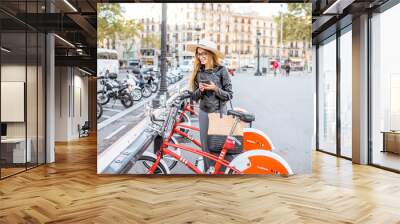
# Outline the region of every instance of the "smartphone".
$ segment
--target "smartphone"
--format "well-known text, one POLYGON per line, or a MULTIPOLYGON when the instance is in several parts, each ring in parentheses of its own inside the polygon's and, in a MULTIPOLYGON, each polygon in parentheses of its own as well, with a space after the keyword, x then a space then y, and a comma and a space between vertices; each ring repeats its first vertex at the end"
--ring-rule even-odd
POLYGON ((211 84, 211 81, 209 80, 200 80, 200 83, 211 84))

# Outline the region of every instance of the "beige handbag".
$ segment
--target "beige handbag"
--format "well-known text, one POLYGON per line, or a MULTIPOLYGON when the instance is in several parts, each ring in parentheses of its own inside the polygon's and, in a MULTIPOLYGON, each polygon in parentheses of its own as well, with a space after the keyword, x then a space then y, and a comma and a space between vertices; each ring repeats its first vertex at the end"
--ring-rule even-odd
POLYGON ((213 152, 219 152, 221 151, 227 137, 230 134, 238 140, 242 144, 235 143, 235 149, 227 152, 229 154, 237 154, 242 152, 243 134, 243 130, 246 124, 239 120, 236 123, 236 127, 235 124, 235 119, 233 116, 220 113, 208 113, 209 122, 207 142, 208 149, 213 152), (231 129, 234 127, 235 125, 234 130, 231 129), (234 132, 231 134, 232 131, 234 132))

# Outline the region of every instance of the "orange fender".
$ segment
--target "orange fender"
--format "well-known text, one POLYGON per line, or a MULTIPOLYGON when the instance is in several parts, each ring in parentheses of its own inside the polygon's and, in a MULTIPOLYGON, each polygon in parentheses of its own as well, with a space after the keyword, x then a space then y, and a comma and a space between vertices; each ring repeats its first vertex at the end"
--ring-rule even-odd
POLYGON ((257 129, 253 128, 244 128, 243 131, 243 150, 245 151, 257 149, 267 150, 271 150, 275 148, 271 141, 265 133, 257 129))

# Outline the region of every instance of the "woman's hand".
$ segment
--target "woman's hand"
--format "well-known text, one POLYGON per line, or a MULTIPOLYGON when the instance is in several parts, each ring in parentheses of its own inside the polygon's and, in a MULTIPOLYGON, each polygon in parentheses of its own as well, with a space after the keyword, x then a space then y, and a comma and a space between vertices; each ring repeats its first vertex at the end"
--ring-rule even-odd
POLYGON ((200 92, 204 92, 205 88, 204 84, 202 83, 200 83, 199 88, 200 92))
POLYGON ((207 90, 215 91, 219 88, 212 82, 209 84, 202 84, 204 85, 204 89, 207 90))

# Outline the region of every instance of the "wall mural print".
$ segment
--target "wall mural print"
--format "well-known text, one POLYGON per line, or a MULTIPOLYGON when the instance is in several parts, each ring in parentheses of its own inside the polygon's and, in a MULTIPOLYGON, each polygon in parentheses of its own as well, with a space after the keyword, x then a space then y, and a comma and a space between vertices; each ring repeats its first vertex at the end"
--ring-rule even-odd
POLYGON ((98 174, 155 174, 159 175, 174 174, 268 174, 285 176, 311 172, 311 152, 314 140, 314 84, 311 73, 311 3, 278 4, 274 3, 187 3, 183 4, 161 3, 98 3, 98 10, 97 113, 98 121, 98 174))

